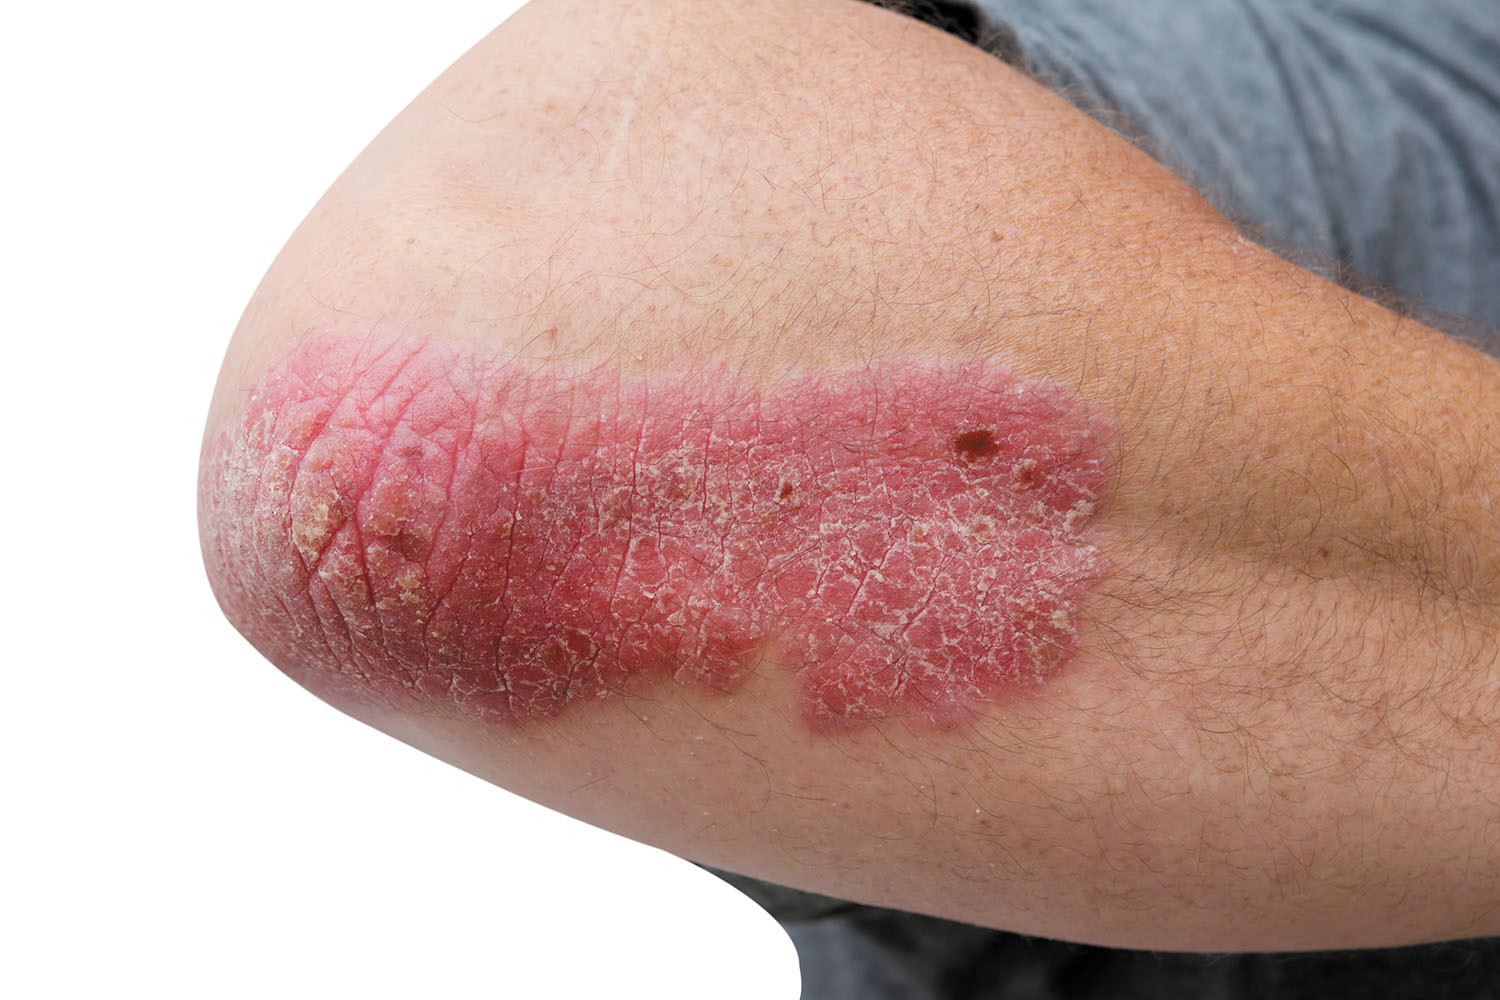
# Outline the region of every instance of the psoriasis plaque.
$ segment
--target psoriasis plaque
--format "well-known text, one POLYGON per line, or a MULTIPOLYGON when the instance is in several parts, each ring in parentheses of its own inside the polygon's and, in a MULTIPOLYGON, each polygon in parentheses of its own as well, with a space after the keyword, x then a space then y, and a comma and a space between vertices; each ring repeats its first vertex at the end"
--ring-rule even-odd
POLYGON ((794 374, 765 389, 720 370, 642 377, 602 366, 583 373, 529 374, 436 342, 316 334, 306 338, 255 385, 237 418, 208 441, 199 496, 206 562, 221 603, 236 626, 277 665, 320 694, 392 704, 438 701, 493 724, 563 714, 573 702, 645 692, 663 681, 732 696, 752 670, 791 670, 802 716, 814 729, 835 730, 893 716, 941 728, 960 724, 1000 696, 1040 685, 1076 653, 1080 608, 1108 569, 1093 526, 1110 484, 1106 422, 1056 385, 1019 378, 989 361, 943 364, 912 360, 794 374))

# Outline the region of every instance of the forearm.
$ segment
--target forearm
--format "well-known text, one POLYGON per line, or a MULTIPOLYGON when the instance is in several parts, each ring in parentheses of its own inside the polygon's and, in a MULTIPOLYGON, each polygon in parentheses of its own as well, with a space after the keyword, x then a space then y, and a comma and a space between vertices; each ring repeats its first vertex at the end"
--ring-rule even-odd
MULTIPOLYGON (((378 140, 293 239, 253 302, 226 365, 206 443, 204 529, 210 572, 232 618, 295 677, 378 726, 539 801, 699 860, 818 891, 1042 934, 1137 946, 1220 949, 1372 944, 1497 931, 1487 801, 1500 767, 1494 748, 1497 545, 1492 534, 1500 383, 1493 363, 1255 249, 1158 166, 978 51, 863 6, 693 5, 578 16, 561 5, 535 5, 463 59, 378 140), (861 488, 950 500, 926 473, 968 474, 959 423, 934 451, 884 452, 862 428, 881 418, 881 378, 918 427, 1017 385, 1059 403, 1032 433, 1101 448, 1088 522, 1050 535, 1092 559, 1065 603, 1066 638, 1019 684, 1012 655, 955 706, 828 718, 809 706, 808 671, 865 669, 817 660, 788 622, 828 621, 828 590, 784 588, 751 598, 667 557, 683 614, 638 611, 648 653, 626 656, 612 577, 597 622, 555 628, 511 587, 495 512, 580 511, 567 552, 537 555, 527 579, 594 592, 584 551, 601 536, 597 500, 639 469, 588 463, 587 453, 671 412, 693 427, 694 398, 737 428, 700 483, 737 482, 811 448, 799 435, 748 439, 801 416, 835 445, 820 463, 857 502, 861 488), (518 687, 516 660, 579 638, 593 650, 565 671, 598 670, 594 694, 528 713, 471 695, 518 687), (698 671, 709 647, 682 645, 680 631, 727 620, 726 605, 754 638, 733 674, 698 671), (371 486, 399 429, 420 418, 443 465, 371 486), (384 525, 420 526, 410 509, 443 510, 405 564, 369 554, 384 525), (256 434, 302 405, 325 413, 301 435, 256 434), (330 416, 346 398, 368 400, 349 439, 330 416), (344 577, 324 556, 365 523, 344 577), (556 397, 569 385, 566 417, 514 401, 556 397), (313 341, 333 359, 299 373, 295 359, 313 341), (527 463, 521 441, 557 456, 552 472, 527 463), (339 472, 370 441, 368 469, 339 472), (380 368, 390 349, 419 363, 380 368), (286 467, 284 494, 260 487, 286 467), (495 470, 528 470, 525 490, 495 470)), ((703 500, 672 536, 736 553, 764 537, 703 500)), ((667 480, 645 478, 624 490, 661 521, 667 480)), ((938 654, 886 630, 903 659, 938 654)), ((953 598, 937 625, 961 627, 963 600, 953 598)))

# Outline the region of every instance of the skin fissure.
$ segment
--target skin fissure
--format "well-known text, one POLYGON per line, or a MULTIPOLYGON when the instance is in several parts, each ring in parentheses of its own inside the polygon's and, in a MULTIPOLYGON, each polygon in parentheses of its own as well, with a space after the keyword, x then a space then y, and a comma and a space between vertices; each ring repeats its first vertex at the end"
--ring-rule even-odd
POLYGON ((1081 605, 1108 569, 1092 525, 1111 484, 1106 422, 1054 385, 1020 378, 991 363, 884 362, 846 370, 794 373, 767 387, 719 370, 634 377, 607 365, 561 374, 528 372, 425 339, 311 335, 257 383, 236 419, 209 440, 201 500, 208 567, 232 620, 259 648, 301 682, 329 697, 438 702, 492 723, 556 716, 581 699, 648 693, 655 678, 710 692, 734 692, 752 670, 794 671, 801 718, 821 731, 893 716, 942 727, 963 723, 987 701, 1040 684, 1075 652, 1081 605))

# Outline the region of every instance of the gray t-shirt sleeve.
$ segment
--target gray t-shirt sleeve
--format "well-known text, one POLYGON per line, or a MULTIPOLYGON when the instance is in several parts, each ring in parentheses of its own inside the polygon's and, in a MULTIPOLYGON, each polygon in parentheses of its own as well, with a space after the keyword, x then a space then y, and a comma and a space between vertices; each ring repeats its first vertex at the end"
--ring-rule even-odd
POLYGON ((1489 0, 1063 0, 978 0, 981 33, 1074 103, 1142 144, 1260 238, 1308 266, 1393 292, 1417 308, 1500 329, 1500 4, 1489 0))

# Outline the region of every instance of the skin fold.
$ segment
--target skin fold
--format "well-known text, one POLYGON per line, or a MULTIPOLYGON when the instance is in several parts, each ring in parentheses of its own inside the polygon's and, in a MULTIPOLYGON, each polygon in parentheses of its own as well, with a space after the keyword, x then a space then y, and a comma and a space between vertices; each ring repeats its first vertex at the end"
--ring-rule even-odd
POLYGON ((206 432, 199 512, 210 580, 230 620, 279 667, 337 706, 419 748, 557 809, 698 861, 823 893, 1043 936, 1172 951, 1374 946, 1497 933, 1497 541, 1497 364, 1452 340, 1310 275, 1250 243, 1169 172, 994 58, 916 22, 856 3, 574 3, 537 0, 470 51, 403 112, 346 171, 288 242, 248 306, 225 359, 206 432), (837 575, 859 565, 858 595, 837 575))

